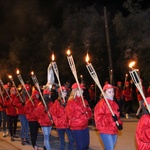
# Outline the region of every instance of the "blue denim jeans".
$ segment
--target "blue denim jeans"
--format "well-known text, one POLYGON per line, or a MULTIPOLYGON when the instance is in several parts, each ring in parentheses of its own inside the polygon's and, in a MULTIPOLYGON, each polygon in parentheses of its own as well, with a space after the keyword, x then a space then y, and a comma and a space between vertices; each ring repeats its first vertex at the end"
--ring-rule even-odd
POLYGON ((79 130, 72 130, 75 140, 76 144, 76 150, 87 150, 87 149, 89 145, 89 128, 85 128, 87 129, 79 130))
POLYGON ((19 115, 19 119, 21 123, 21 130, 20 131, 21 135, 21 139, 28 139, 29 137, 28 138, 29 129, 29 125, 27 120, 25 116, 26 115, 20 114, 19 115))
POLYGON ((68 149, 69 150, 74 150, 74 140, 72 131, 68 128, 64 129, 59 129, 57 128, 58 133, 60 142, 60 150, 65 150, 65 132, 67 134, 69 142, 68 149))
POLYGON ((114 150, 114 147, 116 143, 117 139, 117 135, 115 134, 104 134, 100 133, 100 136, 104 145, 105 149, 106 150, 114 150))
POLYGON ((46 127, 41 127, 44 137, 44 145, 46 148, 46 150, 50 150, 50 144, 49 140, 50 134, 52 127, 53 126, 50 126, 46 127))

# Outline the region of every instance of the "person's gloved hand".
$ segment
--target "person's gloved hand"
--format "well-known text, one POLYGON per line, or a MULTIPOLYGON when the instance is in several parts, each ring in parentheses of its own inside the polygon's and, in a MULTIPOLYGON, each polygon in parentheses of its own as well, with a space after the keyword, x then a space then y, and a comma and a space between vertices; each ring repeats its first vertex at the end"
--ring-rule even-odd
POLYGON ((22 106, 26 105, 25 104, 25 102, 22 102, 22 106))
POLYGON ((116 115, 115 113, 113 117, 113 114, 112 117, 115 123, 118 119, 116 115))
POLYGON ((118 125, 116 125, 118 129, 118 130, 122 130, 123 128, 124 127, 120 124, 118 125))
POLYGON ((65 103, 61 104, 62 106, 66 107, 66 101, 65 103))

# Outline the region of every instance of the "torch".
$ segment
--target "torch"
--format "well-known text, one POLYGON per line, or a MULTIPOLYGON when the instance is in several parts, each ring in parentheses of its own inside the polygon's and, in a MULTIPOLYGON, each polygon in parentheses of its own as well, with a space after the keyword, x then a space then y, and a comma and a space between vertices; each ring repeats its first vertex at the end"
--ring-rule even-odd
MULTIPOLYGON (((34 83, 38 90, 42 100, 45 108, 50 119, 51 121, 52 119, 52 118, 49 112, 48 110, 47 112, 48 108, 46 104, 42 94, 41 91, 38 80, 36 76, 32 70, 31 72, 31 77, 34 83)), ((52 122, 53 122, 53 121, 52 120, 52 122)))
POLYGON ((141 95, 146 105, 149 112, 150 114, 150 109, 146 100, 143 90, 141 81, 139 75, 137 71, 137 69, 133 69, 133 67, 135 64, 135 62, 131 62, 129 65, 129 69, 130 67, 131 69, 129 72, 132 79, 134 83, 141 95))
POLYGON ((55 60, 54 62, 55 58, 54 54, 52 54, 52 63, 53 69, 57 78, 60 89, 61 94, 64 102, 65 104, 65 99, 62 93, 61 81, 60 83, 60 81, 58 68, 56 63, 55 60))
POLYGON ((8 92, 5 88, 4 84, 1 78, 0 79, 0 83, 5 91, 9 98, 10 99, 12 100, 8 92))
MULTIPOLYGON (((101 92, 108 107, 112 115, 112 116, 116 116, 115 115, 106 97, 105 96, 104 92, 102 88, 97 75, 91 63, 89 63, 89 56, 87 52, 86 59, 86 64, 87 62, 86 66, 88 71, 95 82, 99 88, 101 92)), ((117 122, 116 120, 116 125, 119 126, 118 120, 117 122)))
POLYGON ((15 88, 20 99, 23 104, 24 102, 24 101, 21 96, 17 88, 12 76, 10 75, 8 75, 8 77, 11 81, 13 84, 13 85, 15 88))
POLYGON ((25 86, 25 84, 19 70, 18 68, 16 72, 17 74, 17 76, 20 82, 24 88, 32 104, 33 105, 34 105, 33 101, 27 90, 25 86))
POLYGON ((70 68, 73 74, 75 79, 78 86, 79 91, 81 96, 82 102, 84 107, 86 107, 83 97, 80 86, 79 87, 79 83, 78 79, 75 65, 74 60, 71 54, 70 49, 68 49, 67 52, 67 57, 70 68))

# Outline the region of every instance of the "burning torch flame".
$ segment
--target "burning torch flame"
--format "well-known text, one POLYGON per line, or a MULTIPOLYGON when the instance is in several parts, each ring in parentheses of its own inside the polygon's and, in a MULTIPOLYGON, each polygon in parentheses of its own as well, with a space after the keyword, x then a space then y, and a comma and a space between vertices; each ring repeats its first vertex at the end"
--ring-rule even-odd
POLYGON ((21 74, 20 73, 19 69, 16 70, 17 75, 21 74))
POLYGON ((70 49, 67 50, 67 55, 69 56, 71 53, 70 49))
POLYGON ((32 70, 31 73, 32 77, 34 74, 34 72, 32 70))
POLYGON ((132 68, 135 64, 137 62, 133 61, 129 64, 129 68, 132 68))
POLYGON ((85 61, 86 59, 86 63, 89 63, 90 57, 89 59, 89 54, 87 53, 86 57, 85 61))
POLYGON ((55 59, 55 57, 53 53, 52 55, 52 61, 56 60, 55 59))
POLYGON ((8 78, 12 79, 12 76, 10 75, 8 75, 8 78))

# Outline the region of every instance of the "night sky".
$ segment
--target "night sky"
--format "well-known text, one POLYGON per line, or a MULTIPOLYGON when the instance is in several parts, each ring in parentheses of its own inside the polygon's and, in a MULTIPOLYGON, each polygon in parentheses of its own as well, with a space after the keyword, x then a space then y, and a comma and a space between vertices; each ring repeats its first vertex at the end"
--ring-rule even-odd
POLYGON ((65 8, 70 5, 75 7, 82 8, 95 4, 101 11, 105 5, 112 13, 116 13, 117 11, 122 9, 123 0, 81 0, 30 0, 1 0, 0 3, 0 36, 0 46, 1 52, 3 51, 5 52, 9 45, 9 42, 15 38, 17 36, 24 36, 28 35, 31 31, 36 31, 36 27, 38 26, 47 28, 52 25, 59 28, 61 26, 62 20, 62 13, 65 8))

